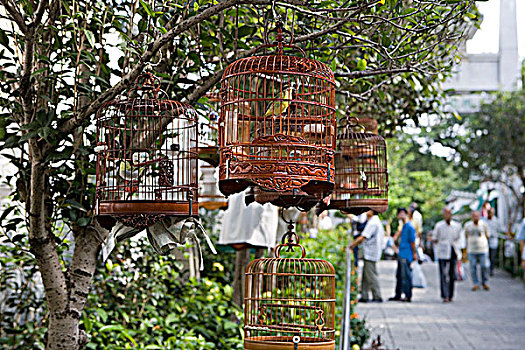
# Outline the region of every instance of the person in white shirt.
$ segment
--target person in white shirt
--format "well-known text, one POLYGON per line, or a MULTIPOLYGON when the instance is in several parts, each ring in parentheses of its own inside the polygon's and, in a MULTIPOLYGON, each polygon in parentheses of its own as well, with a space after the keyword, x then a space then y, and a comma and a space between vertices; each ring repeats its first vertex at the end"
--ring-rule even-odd
POLYGON ((488 243, 489 233, 487 225, 482 221, 480 221, 480 215, 479 211, 473 211, 471 214, 471 220, 465 224, 464 229, 467 240, 467 249, 469 262, 473 284, 473 292, 480 289, 477 271, 477 265, 479 264, 481 268, 481 284, 485 290, 489 290, 489 287, 487 283, 488 279, 488 256, 489 248, 488 243))
POLYGON ((487 224, 489 231, 489 238, 488 242, 489 246, 490 273, 490 276, 493 276, 493 273, 495 265, 497 253, 498 243, 498 238, 499 226, 497 218, 494 214, 495 214, 494 208, 489 208, 487 213, 487 217, 482 220, 487 224))
POLYGON ((433 233, 434 240, 436 248, 436 258, 438 259, 440 276, 441 296, 444 302, 451 302, 454 295, 454 291, 455 271, 457 263, 457 259, 460 255, 458 247, 458 243, 460 239, 461 228, 461 224, 453 220, 452 219, 452 213, 450 208, 444 207, 442 213, 444 220, 438 222, 435 226, 433 233))
POLYGON ((380 260, 382 255, 384 234, 384 229, 382 224, 375 211, 370 210, 366 213, 368 220, 366 225, 362 233, 350 246, 351 250, 361 244, 363 245, 363 262, 364 260, 361 290, 361 297, 359 302, 369 302, 369 293, 371 290, 373 298, 371 302, 382 302, 376 266, 376 262, 380 260))

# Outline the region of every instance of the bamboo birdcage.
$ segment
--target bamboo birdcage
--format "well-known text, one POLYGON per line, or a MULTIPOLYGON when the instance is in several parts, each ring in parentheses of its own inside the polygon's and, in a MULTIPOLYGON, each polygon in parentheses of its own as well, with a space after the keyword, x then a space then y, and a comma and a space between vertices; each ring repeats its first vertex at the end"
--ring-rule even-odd
POLYGON ((388 209, 388 178, 386 144, 385 139, 379 135, 366 131, 360 124, 359 118, 349 117, 346 125, 341 128, 337 137, 338 145, 335 157, 336 169, 336 185, 329 204, 320 203, 317 212, 327 209, 337 209, 343 212, 357 215, 372 209, 381 214, 388 209))
POLYGON ((305 252, 304 247, 300 245, 298 236, 292 232, 293 225, 288 225, 289 231, 283 236, 282 243, 275 248, 275 258, 266 258, 253 260, 247 267, 245 284, 244 331, 245 335, 244 348, 252 350, 263 349, 267 350, 308 349, 335 350, 335 271, 331 263, 323 260, 305 258, 305 252), (302 254, 301 258, 280 258, 281 248, 287 248, 290 252, 295 247, 299 247, 302 254))
POLYGON ((153 224, 164 216, 193 216, 198 214, 197 193, 198 189, 197 168, 197 115, 191 106, 168 99, 160 88, 160 82, 153 74, 146 72, 139 76, 126 95, 106 103, 98 111, 96 120, 97 132, 97 180, 96 184, 97 202, 96 209, 102 223, 109 223, 113 218, 129 226, 144 228, 153 224))
MULTIPOLYGON (((276 48, 276 53, 239 59, 227 67, 221 81, 221 106, 219 126, 219 145, 220 155, 219 186, 222 193, 229 195, 241 191, 250 186, 260 187, 264 191, 272 191, 279 195, 287 192, 298 199, 304 193, 319 199, 329 194, 333 188, 335 172, 333 159, 335 147, 336 128, 335 111, 335 81, 333 73, 327 65, 312 59, 284 54, 283 49, 297 50, 305 56, 304 51, 292 45, 283 43, 281 25, 277 25, 277 43, 263 45, 255 50, 276 48)), ((294 200, 286 202, 294 206, 294 200)))

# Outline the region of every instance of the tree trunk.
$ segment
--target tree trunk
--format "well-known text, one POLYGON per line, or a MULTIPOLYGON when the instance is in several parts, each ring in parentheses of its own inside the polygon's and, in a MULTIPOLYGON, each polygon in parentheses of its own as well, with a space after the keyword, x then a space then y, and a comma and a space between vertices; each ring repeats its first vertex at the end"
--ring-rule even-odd
POLYGON ((244 276, 247 264, 248 264, 250 253, 250 248, 243 248, 236 251, 236 259, 234 272, 232 301, 239 306, 243 306, 244 292, 244 276))
POLYGON ((50 316, 47 335, 47 341, 46 350, 66 350, 64 349, 76 350, 80 350, 79 333, 79 318, 67 313, 63 314, 51 314, 50 316))

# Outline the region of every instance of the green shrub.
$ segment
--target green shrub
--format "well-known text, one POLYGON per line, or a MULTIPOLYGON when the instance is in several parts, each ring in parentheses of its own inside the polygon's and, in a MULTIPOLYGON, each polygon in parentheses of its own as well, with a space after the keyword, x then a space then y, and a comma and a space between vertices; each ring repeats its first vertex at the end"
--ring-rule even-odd
MULTIPOLYGON (((174 261, 172 257, 163 257, 156 255, 146 240, 139 240, 120 247, 119 252, 114 254, 105 266, 99 267, 94 286, 83 315, 82 323, 91 338, 88 349, 126 349, 130 348, 145 349, 237 349, 242 343, 241 328, 239 324, 230 320, 232 312, 239 318, 242 311, 231 302, 232 287, 204 277, 201 281, 183 279, 182 264, 174 261)), ((221 264, 217 263, 212 267, 220 276, 224 269, 221 264)))

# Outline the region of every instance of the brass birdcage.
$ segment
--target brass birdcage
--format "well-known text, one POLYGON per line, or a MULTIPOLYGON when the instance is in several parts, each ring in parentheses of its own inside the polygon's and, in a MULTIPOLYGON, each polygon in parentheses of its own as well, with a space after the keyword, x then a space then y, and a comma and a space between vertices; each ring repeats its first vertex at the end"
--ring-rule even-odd
MULTIPOLYGON (((320 199, 330 193, 334 184, 334 156, 336 133, 335 106, 335 81, 333 73, 328 66, 318 61, 305 58, 304 50, 292 45, 283 43, 283 24, 277 23, 277 43, 261 45, 256 51, 276 47, 276 53, 239 59, 227 67, 221 81, 221 105, 219 125, 219 148, 220 154, 219 177, 219 188, 226 196, 238 192, 250 186, 259 187, 264 191, 272 191, 279 195, 287 192, 299 200, 303 193, 320 199), (288 55, 286 50, 297 50, 303 57, 288 55)), ((295 200, 286 201, 290 207, 295 204, 295 200)))
POLYGON ((332 264, 323 260, 305 258, 305 248, 299 244, 299 238, 293 231, 293 224, 289 223, 288 230, 282 238, 282 243, 275 248, 275 258, 268 258, 256 259, 249 264, 246 271, 244 316, 244 349, 257 350, 315 349, 330 350, 335 349, 335 272, 332 264), (298 258, 282 258, 280 254, 283 247, 292 252, 295 247, 300 248, 302 256, 298 258))
POLYGON ((102 224, 109 224, 115 219, 129 226, 144 228, 153 224, 165 216, 198 216, 197 193, 198 189, 197 168, 197 115, 191 106, 168 99, 166 93, 160 89, 160 82, 153 74, 146 72, 139 76, 126 95, 106 103, 98 111, 96 120, 97 132, 97 143, 95 149, 97 154, 96 209, 102 224))

